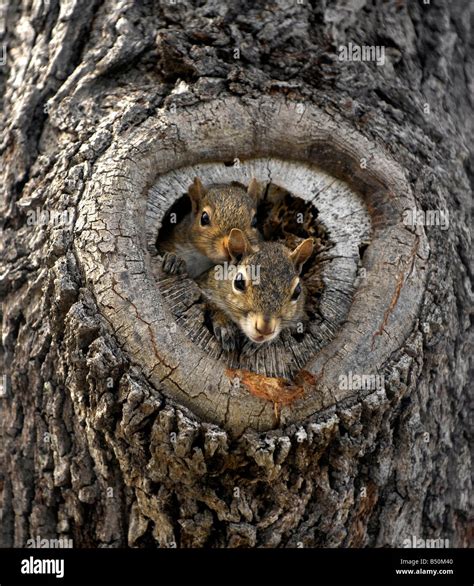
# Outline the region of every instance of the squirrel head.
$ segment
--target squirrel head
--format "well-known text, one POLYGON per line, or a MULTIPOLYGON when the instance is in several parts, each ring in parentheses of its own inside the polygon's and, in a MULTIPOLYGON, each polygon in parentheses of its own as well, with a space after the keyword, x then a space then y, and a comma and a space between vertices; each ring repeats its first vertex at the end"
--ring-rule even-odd
POLYGON ((192 206, 192 222, 191 237, 196 248, 215 263, 220 263, 231 260, 228 248, 229 232, 234 228, 241 230, 250 243, 256 245, 259 240, 257 228, 256 208, 261 192, 261 187, 254 177, 246 188, 236 181, 229 184, 216 184, 205 188, 197 176, 188 191, 192 206))
POLYGON ((300 276, 303 265, 310 257, 313 251, 313 240, 309 238, 300 243, 293 251, 282 244, 274 242, 261 242, 257 251, 246 244, 242 253, 242 235, 232 232, 229 242, 229 250, 233 260, 241 256, 225 286, 226 294, 222 308, 231 319, 236 323, 249 339, 256 343, 267 342, 277 337, 282 329, 296 324, 304 316, 305 291, 300 276))

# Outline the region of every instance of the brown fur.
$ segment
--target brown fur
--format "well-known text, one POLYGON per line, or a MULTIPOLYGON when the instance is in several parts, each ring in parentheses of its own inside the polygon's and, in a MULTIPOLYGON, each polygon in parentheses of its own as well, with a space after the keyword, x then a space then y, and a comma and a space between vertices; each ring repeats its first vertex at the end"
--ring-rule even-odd
POLYGON ((205 189, 200 180, 196 178, 188 191, 192 206, 192 211, 178 224, 174 228, 168 238, 159 244, 161 250, 178 254, 185 260, 189 274, 196 277, 199 273, 193 275, 192 264, 199 256, 207 258, 210 265, 232 260, 228 248, 228 239, 231 229, 236 228, 241 230, 248 242, 256 246, 260 238, 257 229, 251 226, 252 220, 255 215, 260 191, 258 183, 253 179, 250 183, 248 189, 238 183, 212 185, 205 189), (211 223, 206 226, 201 226, 201 218, 203 211, 207 213, 211 223))
POLYGON ((218 318, 219 324, 223 322, 222 314, 237 325, 253 342, 262 342, 272 339, 278 335, 281 330, 294 326, 304 318, 305 291, 299 276, 303 264, 311 255, 313 248, 312 239, 307 239, 292 251, 280 243, 265 242, 259 243, 259 250, 250 249, 237 265, 230 265, 228 274, 220 267, 209 270, 198 281, 211 308, 221 314, 218 318), (246 285, 244 292, 237 291, 233 285, 236 273, 243 273, 246 285), (298 299, 294 303, 291 298, 297 283, 301 284, 302 290, 298 299))

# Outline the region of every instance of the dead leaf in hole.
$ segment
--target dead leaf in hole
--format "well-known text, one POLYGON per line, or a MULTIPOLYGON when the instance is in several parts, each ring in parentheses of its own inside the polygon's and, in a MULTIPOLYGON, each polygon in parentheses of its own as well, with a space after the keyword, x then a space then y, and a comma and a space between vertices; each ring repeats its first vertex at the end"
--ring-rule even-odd
POLYGON ((281 407, 290 405, 299 398, 301 398, 308 389, 316 385, 317 377, 307 371, 303 370, 299 371, 296 375, 293 382, 280 377, 268 377, 264 375, 258 374, 245 369, 226 369, 227 376, 232 379, 238 378, 251 394, 259 398, 273 402, 276 419, 279 423, 281 407))

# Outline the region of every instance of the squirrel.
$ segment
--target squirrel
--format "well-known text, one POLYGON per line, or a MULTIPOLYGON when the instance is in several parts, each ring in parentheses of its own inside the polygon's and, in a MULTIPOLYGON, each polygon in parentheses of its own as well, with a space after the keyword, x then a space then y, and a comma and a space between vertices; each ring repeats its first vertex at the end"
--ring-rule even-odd
POLYGON ((241 230, 234 229, 229 233, 228 248, 232 263, 223 266, 217 266, 209 270, 197 280, 211 313, 213 333, 226 351, 236 350, 240 330, 252 343, 259 344, 276 339, 282 330, 291 329, 304 318, 305 288, 300 276, 303 265, 313 254, 313 238, 307 238, 292 250, 278 242, 261 242, 257 251, 247 240, 241 230))
POLYGON ((215 264, 231 261, 228 249, 228 239, 230 231, 234 228, 241 230, 250 244, 256 246, 260 239, 258 230, 256 209, 261 192, 260 184, 253 177, 247 188, 235 181, 230 184, 214 184, 205 188, 197 176, 188 191, 192 209, 163 239, 157 242, 158 250, 164 253, 162 267, 166 273, 181 273, 185 271, 192 278, 196 278, 215 264))

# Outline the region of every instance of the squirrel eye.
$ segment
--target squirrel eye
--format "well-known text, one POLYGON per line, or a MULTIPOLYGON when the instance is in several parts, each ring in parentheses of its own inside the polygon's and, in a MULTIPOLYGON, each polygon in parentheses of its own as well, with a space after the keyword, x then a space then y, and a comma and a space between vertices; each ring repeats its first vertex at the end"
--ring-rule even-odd
POLYGON ((234 281, 234 288, 239 291, 242 292, 244 291, 246 286, 246 282, 242 273, 238 273, 235 278, 234 281))
POLYGON ((203 212, 200 220, 201 226, 205 226, 210 224, 210 218, 207 212, 203 212))
POLYGON ((302 290, 301 283, 298 283, 293 292, 291 299, 292 301, 296 301, 299 297, 301 293, 302 290))
POLYGON ((257 214, 255 214, 252 219, 251 222, 251 227, 253 228, 257 227, 257 214))

